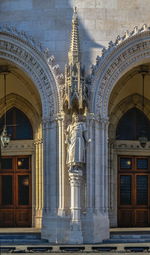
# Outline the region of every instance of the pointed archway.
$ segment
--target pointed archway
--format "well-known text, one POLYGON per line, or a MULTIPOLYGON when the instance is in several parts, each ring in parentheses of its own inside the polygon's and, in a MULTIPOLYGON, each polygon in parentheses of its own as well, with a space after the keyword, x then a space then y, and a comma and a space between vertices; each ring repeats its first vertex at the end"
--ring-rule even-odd
MULTIPOLYGON (((112 163, 113 165, 113 169, 118 166, 116 165, 117 160, 113 153, 114 141, 109 138, 108 128, 114 123, 110 123, 114 116, 114 121, 118 121, 118 118, 112 114, 112 119, 109 109, 109 104, 111 104, 111 94, 117 83, 128 71, 133 69, 134 67, 149 63, 150 57, 150 29, 146 26, 144 26, 140 29, 135 29, 131 33, 127 33, 122 38, 118 37, 115 43, 111 42, 110 41, 108 49, 103 50, 102 56, 97 58, 97 65, 93 68, 92 83, 92 88, 91 105, 90 110, 93 114, 90 119, 91 123, 90 127, 93 137, 94 143, 93 147, 95 151, 94 156, 95 182, 93 186, 95 197, 95 208, 105 216, 105 221, 107 225, 111 215, 112 226, 117 226, 117 220, 114 215, 117 215, 116 206, 112 213, 113 200, 117 200, 115 186, 114 178, 112 177, 113 173, 116 179, 116 172, 111 172, 112 163), (110 197, 112 193, 115 194, 111 200, 110 197), (115 163, 113 164, 113 159, 115 163)), ((118 100, 116 107, 118 106, 118 114, 121 114, 121 110, 119 106, 119 102, 118 100)), ((114 94, 114 99, 118 96, 119 92, 118 90, 118 94, 114 94)), ((105 233, 108 233, 108 228, 105 228, 105 233)), ((125 108, 128 108, 129 104, 125 104, 125 108)), ((120 151, 124 148, 120 146, 120 151)), ((113 135, 113 126, 111 129, 113 135)), ((92 165, 92 158, 91 163, 92 165)))
MULTIPOLYGON (((34 206, 32 212, 32 227, 41 227, 43 222, 47 219, 47 215, 56 213, 57 201, 57 156, 56 158, 57 152, 57 114, 59 111, 58 81, 60 81, 62 77, 57 67, 54 63, 54 58, 49 56, 48 51, 44 51, 41 46, 32 38, 23 32, 19 32, 14 28, 6 26, 0 28, 0 59, 2 63, 6 63, 10 69, 11 76, 15 76, 19 79, 23 77, 27 81, 24 85, 29 88, 26 97, 24 93, 21 95, 17 89, 8 94, 8 107, 16 106, 29 116, 30 119, 34 128, 34 138, 29 145, 29 143, 19 144, 19 142, 13 142, 3 153, 8 156, 11 152, 12 157, 17 153, 21 153, 21 149, 19 150, 22 146, 22 151, 27 155, 32 154, 33 180, 34 186, 32 190, 32 197, 34 206), (40 103, 36 105, 36 99, 34 106, 30 95, 31 93, 39 95, 37 97, 40 103), (18 143, 18 147, 16 147, 16 143, 18 143), (53 194, 56 194, 54 198, 53 194)), ((2 106, 0 116, 3 114, 3 108, 2 106)), ((2 99, 1 101, 1 107, 3 104, 2 99)))

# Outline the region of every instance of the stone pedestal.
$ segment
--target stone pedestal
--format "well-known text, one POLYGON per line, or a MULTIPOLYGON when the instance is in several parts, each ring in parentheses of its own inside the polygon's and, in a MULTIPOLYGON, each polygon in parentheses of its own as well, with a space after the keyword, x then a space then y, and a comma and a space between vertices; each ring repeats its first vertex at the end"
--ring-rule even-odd
POLYGON ((72 243, 76 244, 83 243, 83 239, 81 227, 81 205, 80 192, 82 177, 82 172, 81 170, 77 170, 73 172, 69 172, 70 183, 71 189, 71 205, 70 210, 71 208, 71 220, 70 227, 69 242, 72 243))

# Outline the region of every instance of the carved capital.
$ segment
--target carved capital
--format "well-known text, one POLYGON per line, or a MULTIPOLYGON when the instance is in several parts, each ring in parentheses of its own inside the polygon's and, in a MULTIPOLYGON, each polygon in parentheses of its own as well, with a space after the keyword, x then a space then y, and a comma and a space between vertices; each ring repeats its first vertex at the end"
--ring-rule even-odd
POLYGON ((56 121, 56 119, 54 115, 52 116, 51 116, 48 118, 44 118, 42 121, 43 129, 48 129, 52 127, 52 125, 54 125, 56 121))
POLYGON ((108 127, 109 123, 109 118, 108 117, 106 118, 100 118, 100 122, 104 125, 107 125, 108 127))
POLYGON ((76 171, 78 170, 75 171, 77 172, 73 171, 75 172, 69 172, 70 185, 71 184, 73 186, 80 186, 82 180, 83 174, 81 170, 76 171))
POLYGON ((65 113, 63 112, 61 112, 55 115, 55 120, 58 121, 64 121, 65 117, 65 113))
POLYGON ((42 138, 40 139, 36 139, 34 140, 34 144, 35 146, 39 145, 43 143, 43 139, 42 138))

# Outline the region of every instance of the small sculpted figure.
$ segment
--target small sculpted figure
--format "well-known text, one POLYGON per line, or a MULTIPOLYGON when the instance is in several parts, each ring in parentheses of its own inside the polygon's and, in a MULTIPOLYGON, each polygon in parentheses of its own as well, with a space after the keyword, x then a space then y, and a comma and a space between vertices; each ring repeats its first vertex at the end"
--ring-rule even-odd
MULTIPOLYGON (((86 131, 87 131, 85 123, 82 121, 80 121, 79 116, 78 114, 74 113, 72 117, 72 123, 68 126, 66 134, 67 153, 67 158, 66 162, 68 166, 69 164, 70 169, 69 169, 70 171, 72 167, 76 168, 77 167, 81 167, 84 163, 85 165, 85 159, 86 141, 87 141, 86 136, 86 131)), ((87 142, 90 142, 90 138, 89 141, 87 142)))

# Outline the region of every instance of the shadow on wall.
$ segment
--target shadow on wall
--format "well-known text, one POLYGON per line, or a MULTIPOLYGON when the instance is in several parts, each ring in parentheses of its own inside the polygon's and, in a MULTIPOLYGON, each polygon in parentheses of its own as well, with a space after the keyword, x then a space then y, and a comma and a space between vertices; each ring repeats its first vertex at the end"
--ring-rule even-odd
MULTIPOLYGON (((71 24, 73 12, 73 8, 76 6, 78 11, 79 23, 80 47, 82 59, 82 64, 85 64, 86 69, 89 69, 91 65, 96 59, 96 50, 104 47, 95 41, 95 33, 99 33, 91 26, 93 21, 91 16, 85 19, 86 8, 80 8, 86 5, 86 0, 82 1, 76 0, 32 0, 24 1, 7 0, 5 1, 0 1, 0 25, 7 24, 15 27, 20 31, 24 31, 42 43, 45 48, 49 48, 51 54, 55 56, 56 62, 60 65, 61 71, 64 71, 64 67, 67 62, 67 56, 69 48, 71 36, 71 24), (90 32, 89 34, 88 29, 90 32)), ((87 2, 87 6, 89 9, 89 5, 87 2)))
MULTIPOLYGON (((68 39, 68 44, 70 43, 71 35, 71 23, 74 7, 77 7, 78 18, 79 22, 79 31, 80 45, 81 57, 82 65, 85 65, 87 71, 88 69, 88 72, 92 64, 95 64, 95 63, 93 63, 93 54, 95 55, 96 53, 94 54, 94 48, 97 52, 98 49, 102 50, 101 49, 105 47, 105 46, 101 44, 96 42, 92 37, 88 31, 90 28, 90 23, 92 23, 92 20, 90 16, 89 19, 86 19, 86 27, 83 23, 82 20, 84 16, 83 12, 83 8, 81 8, 81 3, 79 0, 76 4, 70 2, 76 2, 72 0, 68 0, 68 6, 69 4, 71 9, 68 9, 68 12, 70 12, 70 19, 69 21, 70 27, 68 39), (89 28, 88 26, 89 23, 89 28)), ((96 59, 96 55, 94 58, 94 62, 97 60, 96 59)), ((68 51, 69 49, 69 44, 68 46, 68 51)), ((85 23, 85 20, 84 21, 85 23)), ((97 32, 98 34, 98 31, 97 32)), ((94 35, 93 36, 94 38, 94 35)))

